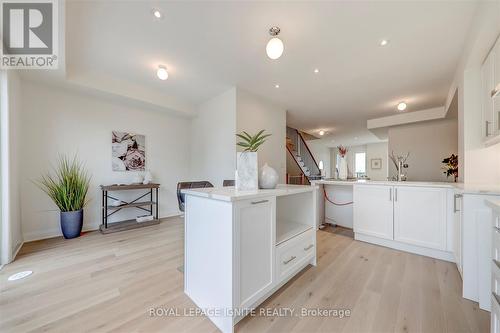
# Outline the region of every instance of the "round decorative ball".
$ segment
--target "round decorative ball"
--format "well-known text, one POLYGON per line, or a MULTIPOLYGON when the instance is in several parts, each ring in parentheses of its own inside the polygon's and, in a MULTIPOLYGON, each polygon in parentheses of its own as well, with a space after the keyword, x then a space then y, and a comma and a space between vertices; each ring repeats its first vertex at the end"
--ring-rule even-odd
POLYGON ((259 173, 259 187, 262 189, 272 189, 276 188, 278 181, 279 177, 277 171, 271 167, 266 163, 261 169, 259 173))

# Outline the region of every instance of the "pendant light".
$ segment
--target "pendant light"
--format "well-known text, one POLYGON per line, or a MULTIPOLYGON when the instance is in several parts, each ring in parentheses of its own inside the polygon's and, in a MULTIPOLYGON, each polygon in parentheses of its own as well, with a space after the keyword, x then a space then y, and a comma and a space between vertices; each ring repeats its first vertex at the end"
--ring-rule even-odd
POLYGON ((280 58, 283 52, 284 48, 283 42, 277 37, 280 32, 280 28, 278 27, 273 27, 269 29, 269 33, 272 37, 268 42, 266 46, 266 52, 268 57, 273 60, 280 58))

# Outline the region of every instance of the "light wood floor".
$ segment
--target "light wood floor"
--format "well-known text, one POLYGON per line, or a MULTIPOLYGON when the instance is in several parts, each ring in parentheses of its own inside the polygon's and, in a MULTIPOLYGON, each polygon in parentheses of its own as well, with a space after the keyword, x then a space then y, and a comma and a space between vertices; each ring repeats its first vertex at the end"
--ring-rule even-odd
MULTIPOLYGON (((181 218, 172 218, 152 227, 107 235, 93 232, 74 240, 53 239, 25 244, 15 262, 5 267, 0 273, 0 332, 26 332, 30 331, 75 332, 91 331, 100 332, 216 332, 215 326, 205 317, 149 317, 150 307, 175 307, 182 309, 195 306, 183 293, 183 275, 177 269, 183 262, 183 224, 181 218), (20 281, 7 282, 7 277, 13 273, 27 269, 35 271, 32 276, 20 281)), ((363 243, 341 235, 318 231, 318 266, 307 268, 264 303, 261 307, 271 307, 351 309, 350 318, 247 317, 237 325, 237 332, 489 332, 489 313, 478 309, 477 304, 461 298, 461 280, 454 264, 363 243)))

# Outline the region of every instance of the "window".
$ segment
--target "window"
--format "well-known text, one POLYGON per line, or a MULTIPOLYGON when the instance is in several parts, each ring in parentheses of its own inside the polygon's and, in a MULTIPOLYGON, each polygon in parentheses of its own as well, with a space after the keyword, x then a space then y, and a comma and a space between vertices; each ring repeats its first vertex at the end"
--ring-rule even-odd
POLYGON ((366 176, 366 153, 362 152, 363 153, 356 153, 355 156, 355 169, 356 177, 358 178, 366 176))

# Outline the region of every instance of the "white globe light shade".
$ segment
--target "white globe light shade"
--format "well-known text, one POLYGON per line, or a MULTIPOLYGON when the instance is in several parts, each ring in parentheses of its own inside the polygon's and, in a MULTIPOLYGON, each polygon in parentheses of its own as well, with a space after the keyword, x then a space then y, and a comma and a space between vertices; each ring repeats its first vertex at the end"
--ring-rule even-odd
POLYGON ((269 40, 269 41, 266 46, 266 52, 269 58, 274 60, 279 58, 282 54, 284 50, 284 45, 282 41, 278 38, 274 37, 269 40))
POLYGON ((161 66, 157 68, 157 75, 159 79, 163 80, 167 80, 168 78, 168 73, 165 67, 161 66))

